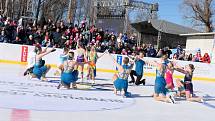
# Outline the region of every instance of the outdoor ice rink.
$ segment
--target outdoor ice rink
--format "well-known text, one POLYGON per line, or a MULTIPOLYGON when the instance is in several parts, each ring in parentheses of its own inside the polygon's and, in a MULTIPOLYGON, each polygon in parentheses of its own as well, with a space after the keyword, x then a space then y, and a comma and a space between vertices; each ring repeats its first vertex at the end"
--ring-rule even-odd
POLYGON ((55 69, 52 69, 48 74, 48 79, 52 82, 43 82, 36 80, 28 80, 28 78, 22 76, 25 66, 17 65, 13 65, 0 63, 0 121, 215 121, 215 82, 200 81, 194 81, 194 90, 196 95, 204 97, 206 103, 200 103, 188 102, 183 99, 177 99, 175 104, 169 104, 162 102, 157 102, 152 99, 154 78, 146 77, 146 86, 129 86, 129 91, 133 95, 129 98, 123 98, 120 96, 115 96, 111 90, 111 83, 112 73, 105 73, 97 72, 97 76, 96 83, 101 84, 94 87, 81 87, 86 90, 57 90, 56 86, 59 84, 55 81, 60 79, 53 76, 55 69))

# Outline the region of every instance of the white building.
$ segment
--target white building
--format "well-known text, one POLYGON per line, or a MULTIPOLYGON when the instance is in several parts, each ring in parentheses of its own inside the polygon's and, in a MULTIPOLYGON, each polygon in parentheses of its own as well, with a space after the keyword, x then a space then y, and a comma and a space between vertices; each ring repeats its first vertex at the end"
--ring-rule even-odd
POLYGON ((185 34, 181 34, 179 35, 187 38, 186 43, 186 50, 191 50, 191 51, 193 50, 194 51, 200 48, 201 50, 201 54, 204 55, 204 53, 208 53, 210 55, 212 63, 215 63, 215 32, 212 32, 208 33, 197 33, 185 34))

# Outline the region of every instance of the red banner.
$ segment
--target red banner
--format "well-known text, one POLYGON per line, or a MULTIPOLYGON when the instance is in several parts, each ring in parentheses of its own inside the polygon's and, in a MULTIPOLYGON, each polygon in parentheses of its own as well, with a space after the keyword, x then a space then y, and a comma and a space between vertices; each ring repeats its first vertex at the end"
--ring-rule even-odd
POLYGON ((22 46, 21 60, 21 62, 27 62, 28 50, 28 46, 22 46))

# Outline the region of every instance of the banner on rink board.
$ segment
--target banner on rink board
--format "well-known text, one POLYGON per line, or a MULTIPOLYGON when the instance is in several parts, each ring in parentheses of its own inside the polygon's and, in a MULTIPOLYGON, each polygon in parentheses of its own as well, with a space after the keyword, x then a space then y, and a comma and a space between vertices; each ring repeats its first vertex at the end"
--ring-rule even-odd
POLYGON ((21 57, 21 62, 27 62, 28 52, 28 46, 22 46, 21 57))
MULTIPOLYGON (((121 55, 117 55, 117 63, 121 65, 122 65, 122 61, 123 57, 121 55)), ((117 66, 116 69, 117 70, 118 70, 117 66)))
MULTIPOLYGON (((20 55, 22 55, 22 61, 26 61, 27 54, 26 53, 26 52, 30 53, 29 52, 33 51, 33 46, 22 47, 22 45, 8 44, 11 46, 7 46, 9 45, 5 43, 0 43, 0 54, 1 52, 0 60, 2 60, 20 62, 20 55), (4 52, 7 51, 7 53, 4 52)), ((195 66, 194 77, 206 78, 215 79, 214 71, 215 69, 215 64, 209 64, 196 62, 184 61, 177 61, 177 64, 181 66, 184 66, 188 64, 194 64, 195 66)), ((96 66, 98 70, 100 69, 105 72, 111 72, 116 70, 116 66, 113 63, 112 58, 109 57, 109 55, 105 55, 97 61, 96 66)), ((46 63, 49 64, 57 64, 59 55, 62 53, 62 49, 56 49, 58 50, 53 53, 51 53, 43 57, 45 58, 42 59, 46 60, 46 63)), ((147 73, 155 73, 155 68, 149 65, 145 65, 144 68, 144 72, 147 73)), ((120 63, 122 63, 123 57, 127 57, 124 55, 119 55, 113 54, 113 55, 117 60, 120 63)), ((145 57, 144 59, 148 61, 159 60, 158 58, 153 58, 145 57)), ((182 74, 175 71, 174 74, 174 75, 178 76, 179 74, 180 76, 184 74, 182 74)), ((75 51, 74 51, 75 53, 77 52, 75 51)), ((215 54, 215 49, 214 52, 215 54)))

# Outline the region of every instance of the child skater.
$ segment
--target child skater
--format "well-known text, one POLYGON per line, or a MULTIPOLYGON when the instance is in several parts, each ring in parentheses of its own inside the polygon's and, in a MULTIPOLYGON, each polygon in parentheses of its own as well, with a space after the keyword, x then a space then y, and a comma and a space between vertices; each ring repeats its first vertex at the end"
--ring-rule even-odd
POLYGON ((77 57, 76 62, 77 60, 78 64, 81 68, 81 79, 83 83, 83 76, 84 62, 87 62, 86 53, 86 51, 85 51, 83 43, 79 42, 81 43, 78 43, 77 52, 77 57))
POLYGON ((157 67, 156 72, 156 76, 154 89, 155 91, 154 95, 154 99, 157 101, 163 101, 169 103, 174 103, 174 101, 171 97, 170 95, 170 97, 166 96, 167 91, 166 84, 165 76, 167 65, 167 55, 163 55, 161 59, 161 62, 159 63, 152 63, 152 65, 156 65, 157 67))
POLYGON ((43 81, 47 81, 47 79, 45 77, 46 73, 50 70, 51 66, 49 65, 45 65, 43 59, 42 61, 42 57, 43 57, 48 54, 55 51, 57 49, 53 48, 51 49, 44 52, 43 52, 41 47, 40 45, 36 45, 35 48, 35 50, 34 50, 36 54, 35 59, 35 64, 33 69, 32 78, 37 78, 42 80, 43 81))
POLYGON ((173 80, 174 66, 173 62, 169 62, 168 64, 167 62, 167 66, 165 74, 166 86, 167 91, 167 95, 169 95, 170 99, 174 101, 172 102, 175 102, 174 96, 175 98, 177 91, 174 90, 174 86, 175 88, 173 80))
POLYGON ((89 53, 88 54, 88 58, 90 62, 88 65, 88 71, 87 78, 92 80, 94 85, 95 83, 96 69, 96 64, 98 57, 95 47, 96 46, 92 46, 89 53))
POLYGON ((166 87, 168 89, 171 91, 175 90, 174 89, 173 76, 174 70, 174 66, 172 62, 169 62, 167 65, 166 72, 165 73, 166 87))
POLYGON ((186 65, 184 69, 180 67, 176 67, 176 71, 178 71, 184 74, 185 74, 184 80, 183 81, 179 79, 177 79, 177 84, 179 88, 184 89, 186 90, 181 90, 180 89, 181 93, 185 92, 187 102, 188 101, 199 102, 203 102, 203 99, 199 97, 194 97, 193 89, 193 85, 192 81, 193 73, 195 69, 194 65, 192 64, 188 64, 190 65, 186 65))
POLYGON ((59 90, 62 86, 63 86, 68 89, 71 87, 70 85, 72 84, 72 88, 76 89, 77 88, 76 83, 76 82, 78 79, 78 70, 77 65, 78 67, 78 62, 74 61, 74 52, 69 52, 68 58, 65 62, 64 60, 62 71, 61 78, 61 82, 58 87, 59 90))
POLYGON ((117 66, 118 70, 118 74, 116 74, 113 76, 114 90, 114 94, 117 94, 117 91, 120 91, 121 95, 124 97, 128 96, 128 91, 127 93, 128 85, 128 78, 131 71, 131 68, 132 70, 134 64, 131 62, 130 64, 132 65, 129 65, 129 58, 127 57, 126 56, 123 60, 123 65, 118 64, 116 60, 113 57, 114 61, 114 64, 117 66))
POLYGON ((64 61, 66 61, 68 58, 69 48, 65 47, 63 48, 63 52, 64 53, 60 54, 59 60, 59 64, 56 66, 58 66, 58 70, 55 70, 57 71, 53 74, 57 76, 61 74, 61 70, 63 69, 63 65, 64 61))
POLYGON ((91 46, 90 52, 88 54, 88 58, 89 62, 88 67, 88 71, 87 78, 92 80, 93 82, 93 84, 95 84, 96 70, 96 64, 97 60, 107 53, 107 51, 105 51, 101 56, 97 56, 99 55, 97 54, 95 46, 91 46))

